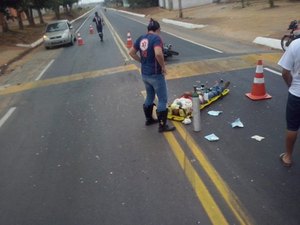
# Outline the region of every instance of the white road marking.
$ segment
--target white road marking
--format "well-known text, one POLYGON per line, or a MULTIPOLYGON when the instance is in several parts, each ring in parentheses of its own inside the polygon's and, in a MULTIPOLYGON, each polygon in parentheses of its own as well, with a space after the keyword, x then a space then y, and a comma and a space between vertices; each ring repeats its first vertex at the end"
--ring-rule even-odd
POLYGON ((52 59, 49 63, 43 70, 35 80, 40 80, 41 78, 49 67, 51 66, 54 61, 54 59, 52 59))
MULTIPOLYGON (((219 53, 223 53, 223 52, 217 49, 201 44, 191 40, 185 38, 177 35, 173 33, 163 30, 162 32, 163 32, 176 37, 183 40, 199 46, 206 48, 219 53)), ((122 16, 135 21, 142 24, 147 25, 147 24, 131 17, 126 16, 124 15, 120 15, 122 16)))
POLYGON ((188 39, 182 37, 174 34, 170 32, 164 31, 162 32, 164 32, 174 36, 178 38, 191 43, 197 45, 211 50, 219 53, 223 53, 223 52, 217 49, 204 45, 188 39))
POLYGON ((273 73, 278 75, 281 76, 282 74, 281 73, 274 70, 267 68, 263 68, 266 70, 273 73))
POLYGON ((1 118, 0 123, 0 129, 2 127, 4 123, 5 123, 15 110, 16 108, 17 107, 13 107, 9 109, 5 115, 1 118))

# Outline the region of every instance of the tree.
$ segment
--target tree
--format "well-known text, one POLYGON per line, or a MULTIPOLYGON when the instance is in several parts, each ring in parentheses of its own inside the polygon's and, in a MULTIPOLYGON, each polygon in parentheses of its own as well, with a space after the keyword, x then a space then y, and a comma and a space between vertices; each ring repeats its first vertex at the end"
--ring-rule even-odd
MULTIPOLYGON (((241 0, 242 6, 242 8, 245 8, 245 0, 242 0, 241 0)), ((250 5, 249 0, 246 0, 247 2, 246 3, 248 7, 250 5)))
POLYGON ((35 26, 34 16, 33 13, 33 4, 31 0, 24 0, 20 2, 22 3, 21 7, 21 11, 23 11, 25 13, 30 26, 35 26))
POLYGON ((182 4, 181 0, 178 0, 179 14, 179 18, 183 18, 182 5, 182 4))
POLYGON ((45 8, 46 4, 44 4, 48 1, 42 0, 33 0, 33 8, 37 10, 39 16, 40 24, 44 24, 45 23, 43 17, 42 13, 41 12, 42 9, 45 8))
POLYGON ((63 0, 62 3, 64 8, 66 12, 66 13, 70 13, 72 11, 72 7, 74 3, 78 3, 78 0, 63 0))
POLYGON ((6 19, 7 18, 9 17, 9 14, 7 10, 7 5, 5 1, 3 1, 0 5, 0 23, 2 26, 2 31, 4 32, 8 32, 9 30, 9 29, 6 19))
POLYGON ((17 12, 17 17, 20 31, 21 30, 25 29, 24 28, 24 27, 21 14, 23 12, 23 8, 22 8, 25 2, 26 1, 20 0, 3 0, 3 4, 7 7, 14 8, 17 12))
POLYGON ((54 11, 56 19, 60 19, 60 14, 59 9, 60 5, 63 5, 63 0, 49 0, 45 2, 45 7, 49 9, 52 9, 54 11))

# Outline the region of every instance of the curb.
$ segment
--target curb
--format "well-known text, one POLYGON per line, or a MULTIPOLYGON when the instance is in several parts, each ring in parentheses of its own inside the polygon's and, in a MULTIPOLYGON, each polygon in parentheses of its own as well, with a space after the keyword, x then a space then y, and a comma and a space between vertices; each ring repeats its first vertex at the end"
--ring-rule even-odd
POLYGON ((43 42, 43 38, 41 38, 31 44, 18 44, 15 46, 20 47, 33 48, 39 45, 43 42))
POLYGON ((256 37, 253 42, 254 43, 270 47, 274 49, 281 49, 279 50, 283 49, 281 47, 281 40, 272 38, 258 37, 256 37))
POLYGON ((163 17, 162 22, 172 24, 179 26, 186 27, 184 28, 192 29, 203 28, 207 26, 208 25, 201 25, 195 24, 184 22, 173 20, 168 19, 164 18, 163 17))

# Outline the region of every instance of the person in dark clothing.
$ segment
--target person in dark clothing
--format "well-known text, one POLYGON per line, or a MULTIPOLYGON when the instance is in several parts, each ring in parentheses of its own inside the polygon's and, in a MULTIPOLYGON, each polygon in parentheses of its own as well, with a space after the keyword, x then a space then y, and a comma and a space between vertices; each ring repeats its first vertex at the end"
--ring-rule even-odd
POLYGON ((103 41, 103 24, 104 26, 103 18, 101 18, 98 14, 98 12, 95 12, 95 17, 93 18, 93 22, 97 23, 96 24, 96 28, 99 35, 101 41, 103 41))
POLYGON ((147 28, 149 31, 145 34, 140 36, 135 42, 133 46, 129 51, 130 56, 137 61, 141 63, 141 71, 142 77, 146 90, 146 98, 143 107, 144 112, 146 119, 145 125, 147 126, 159 122, 159 127, 158 131, 161 132, 174 131, 176 127, 169 126, 167 123, 167 117, 168 113, 167 104, 168 99, 167 90, 167 86, 165 78, 166 72, 164 57, 163 52, 163 43, 161 37, 159 36, 160 32, 160 24, 156 21, 151 18, 150 22, 147 28), (155 98, 156 94, 158 98, 158 104, 156 112, 158 120, 153 119, 152 114, 155 98))

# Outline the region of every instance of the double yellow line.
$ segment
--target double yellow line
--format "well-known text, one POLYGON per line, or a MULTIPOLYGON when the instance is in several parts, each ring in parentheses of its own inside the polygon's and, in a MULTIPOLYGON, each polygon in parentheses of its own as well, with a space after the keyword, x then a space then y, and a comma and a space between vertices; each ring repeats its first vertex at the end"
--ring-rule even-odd
MULTIPOLYGON (((242 225, 247 225, 254 224, 252 219, 248 216, 237 197, 230 189, 226 183, 214 168, 205 155, 201 149, 194 140, 188 133, 183 126, 183 125, 177 122, 173 122, 174 126, 181 137, 186 143, 189 148, 194 155, 197 161, 206 174, 207 175, 234 216, 237 222, 242 225)), ((193 166, 176 138, 174 133, 170 132, 166 132, 164 135, 170 146, 180 165, 192 186, 198 198, 206 212, 212 224, 217 225, 225 225, 230 224, 226 218, 216 202, 205 184, 196 170, 193 166)))
POLYGON ((110 31, 114 40, 122 55, 126 65, 131 59, 129 55, 128 50, 127 48, 126 48, 124 43, 118 34, 115 30, 113 26, 112 26, 107 18, 103 12, 102 15, 104 19, 105 23, 110 31))

